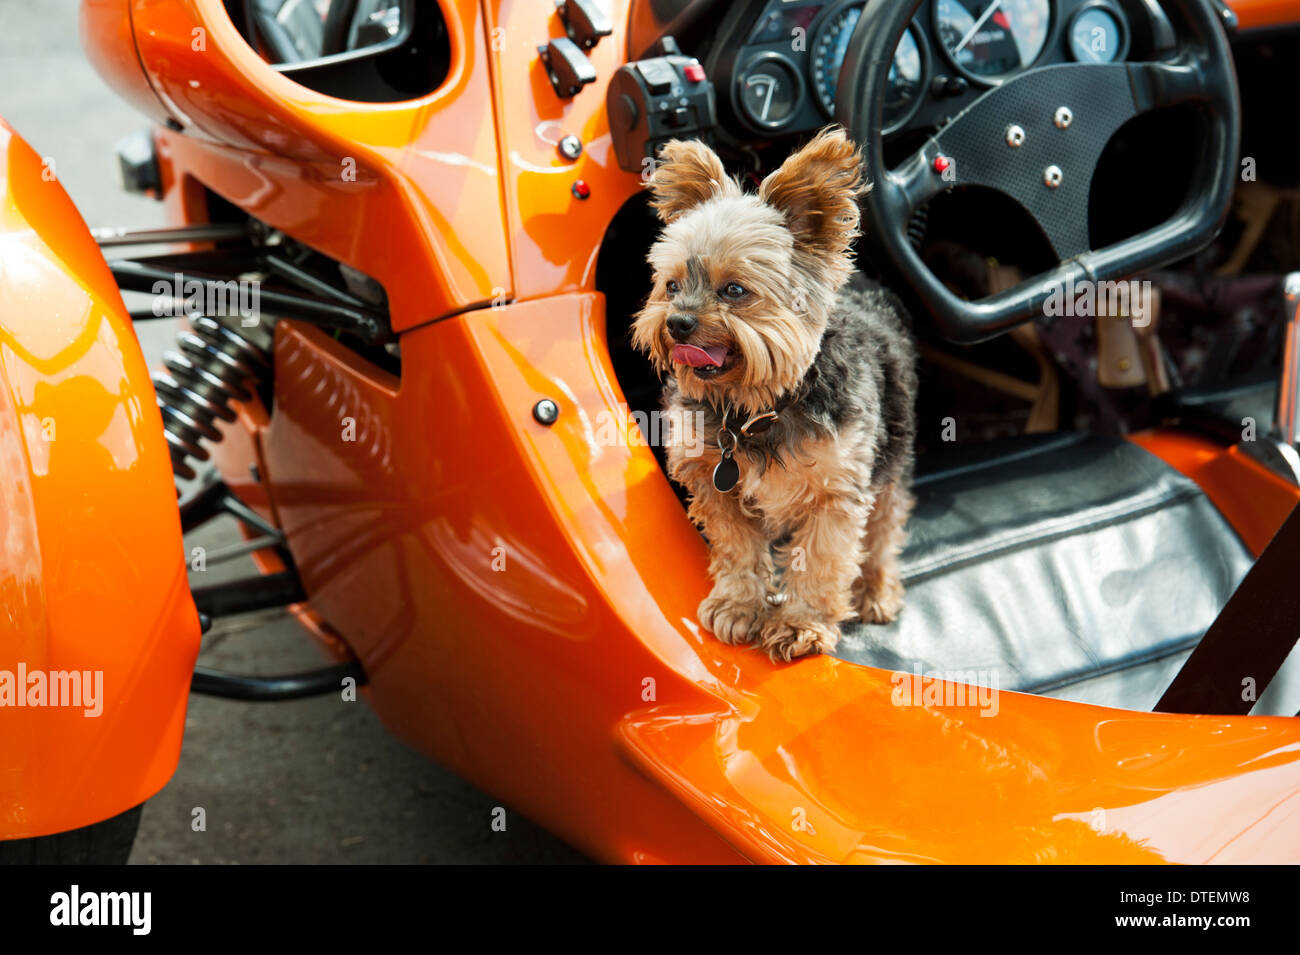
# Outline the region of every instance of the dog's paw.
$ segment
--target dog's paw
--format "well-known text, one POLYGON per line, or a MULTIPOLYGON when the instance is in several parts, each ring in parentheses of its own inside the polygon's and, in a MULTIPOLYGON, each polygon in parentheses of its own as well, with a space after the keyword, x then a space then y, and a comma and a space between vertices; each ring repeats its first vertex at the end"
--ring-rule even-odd
POLYGON ((709 596, 699 605, 698 614, 701 623, 723 643, 735 645, 748 643, 757 635, 764 611, 761 606, 745 603, 729 597, 709 596))
POLYGON ((887 624, 893 621, 904 607, 904 588, 901 581, 896 577, 889 577, 881 582, 877 588, 863 595, 859 609, 859 615, 862 622, 870 624, 887 624))
POLYGON ((839 640, 840 632, 837 625, 780 615, 776 615, 764 624, 760 635, 759 646, 768 652, 773 662, 789 662, 794 659, 808 654, 833 652, 839 640))

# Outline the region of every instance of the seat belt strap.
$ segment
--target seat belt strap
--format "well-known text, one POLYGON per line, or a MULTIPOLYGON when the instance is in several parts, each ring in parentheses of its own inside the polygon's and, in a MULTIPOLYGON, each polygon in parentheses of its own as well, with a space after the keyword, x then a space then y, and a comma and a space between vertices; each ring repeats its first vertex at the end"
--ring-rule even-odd
POLYGON ((1249 713, 1300 638, 1300 506, 1296 507, 1283 523, 1154 708, 1156 712, 1237 715, 1249 713))

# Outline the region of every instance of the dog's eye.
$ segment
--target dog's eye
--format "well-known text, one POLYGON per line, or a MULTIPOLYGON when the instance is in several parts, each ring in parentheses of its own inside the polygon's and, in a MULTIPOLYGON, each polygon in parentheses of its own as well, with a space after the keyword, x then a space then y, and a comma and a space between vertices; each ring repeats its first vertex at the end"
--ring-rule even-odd
POLYGON ((735 300, 742 298, 747 294, 747 290, 742 286, 737 283, 733 282, 728 284, 722 289, 722 294, 727 298, 735 300))
POLYGON ((680 284, 675 280, 669 280, 666 285, 667 295, 672 296, 680 292, 680 284))

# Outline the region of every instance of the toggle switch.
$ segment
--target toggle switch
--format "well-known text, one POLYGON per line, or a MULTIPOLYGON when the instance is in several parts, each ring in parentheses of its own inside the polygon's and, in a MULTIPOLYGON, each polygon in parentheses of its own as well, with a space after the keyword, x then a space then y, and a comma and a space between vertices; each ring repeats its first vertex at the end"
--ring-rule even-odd
POLYGON ((556 38, 549 41, 547 45, 538 47, 541 59, 547 70, 550 81, 557 95, 565 99, 573 97, 587 84, 594 82, 596 78, 595 68, 575 43, 567 38, 556 38))
POLYGON ((564 22, 567 35, 576 44, 586 51, 594 48, 602 37, 609 36, 612 32, 612 25, 607 15, 594 0, 561 0, 557 5, 558 12, 564 22))

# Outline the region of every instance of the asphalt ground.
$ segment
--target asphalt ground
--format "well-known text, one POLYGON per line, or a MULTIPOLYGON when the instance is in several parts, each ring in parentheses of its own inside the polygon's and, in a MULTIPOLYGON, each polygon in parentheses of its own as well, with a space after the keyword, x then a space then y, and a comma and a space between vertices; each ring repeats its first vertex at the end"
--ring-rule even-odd
MULTIPOLYGON (((364 702, 347 703, 333 696, 285 703, 246 704, 192 696, 179 766, 170 784, 146 804, 132 863, 578 863, 585 858, 508 807, 504 833, 491 828, 495 800, 394 739, 364 702), (202 809, 206 828, 195 832, 196 809, 202 809)), ((78 35, 76 0, 0 0, 0 115, 48 160, 90 226, 154 226, 164 224, 159 203, 121 191, 113 145, 123 136, 146 125, 146 119, 116 97, 87 63, 78 35)), ((205 665, 245 673, 286 673, 319 666, 328 661, 296 624, 278 612, 224 620, 207 635, 199 660, 205 665)), ((161 320, 137 324, 145 357, 155 367, 175 336, 174 322, 161 320)), ((226 520, 187 538, 187 547, 202 546, 209 551, 240 538, 232 521, 226 520)), ((194 580, 210 583, 252 572, 251 561, 241 560, 213 566, 194 580)))

